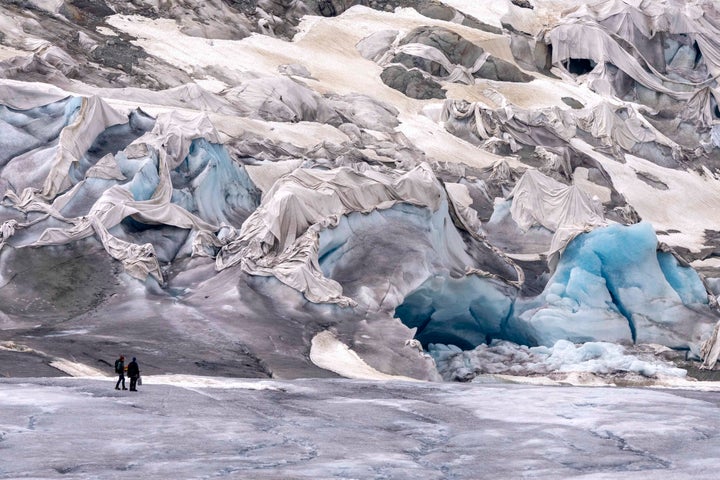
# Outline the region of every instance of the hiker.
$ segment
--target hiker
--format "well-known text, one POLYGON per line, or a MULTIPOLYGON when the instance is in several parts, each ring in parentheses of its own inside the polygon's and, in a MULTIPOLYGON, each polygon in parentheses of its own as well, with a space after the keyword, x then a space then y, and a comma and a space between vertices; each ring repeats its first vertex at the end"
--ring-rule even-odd
POLYGON ((122 382, 122 390, 127 390, 125 383, 125 375, 124 377, 125 370, 124 361, 124 357, 122 354, 115 362, 115 373, 119 375, 118 380, 115 387, 116 390, 120 390, 120 385, 122 382))
POLYGON ((132 360, 128 365, 127 373, 130 378, 130 391, 137 391, 137 384, 140 374, 139 367, 134 356, 132 360))

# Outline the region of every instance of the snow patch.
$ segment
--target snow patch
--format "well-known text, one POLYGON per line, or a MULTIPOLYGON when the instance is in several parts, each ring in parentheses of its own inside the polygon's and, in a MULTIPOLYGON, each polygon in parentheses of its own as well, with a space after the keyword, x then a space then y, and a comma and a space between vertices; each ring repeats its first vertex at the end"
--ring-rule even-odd
POLYGON ((313 363, 319 367, 336 373, 346 378, 370 380, 402 380, 415 382, 419 380, 408 377, 385 374, 371 367, 351 349, 337 338, 332 332, 326 330, 318 334, 311 341, 310 358, 313 363))
POLYGON ((50 366, 59 370, 73 377, 81 377, 85 378, 90 377, 107 377, 105 372, 90 366, 64 359, 58 359, 60 358, 53 360, 49 363, 50 366))
POLYGON ((284 391, 287 389, 271 382, 261 381, 250 381, 242 379, 197 376, 189 375, 169 374, 167 375, 154 375, 150 376, 142 375, 142 381, 144 386, 155 385, 168 385, 185 388, 204 388, 227 389, 264 390, 279 390, 284 391))

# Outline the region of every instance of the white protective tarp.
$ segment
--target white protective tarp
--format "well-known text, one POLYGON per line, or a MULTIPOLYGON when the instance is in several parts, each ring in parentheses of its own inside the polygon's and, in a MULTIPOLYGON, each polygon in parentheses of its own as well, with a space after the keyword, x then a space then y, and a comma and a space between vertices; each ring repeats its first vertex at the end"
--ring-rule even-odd
POLYGON ((720 321, 715 326, 711 335, 701 346, 701 353, 703 360, 701 367, 703 369, 714 369, 715 366, 720 358, 720 321))
MULTIPOLYGON (((498 140, 508 143, 512 150, 519 150, 518 144, 541 145, 570 141, 575 135, 578 128, 589 133, 600 141, 602 145, 616 150, 620 153, 620 149, 630 152, 638 144, 652 142, 669 147, 675 153, 679 153, 681 148, 677 143, 671 140, 649 123, 638 109, 638 105, 630 103, 601 101, 592 106, 576 110, 553 107, 537 109, 524 109, 507 103, 505 98, 498 94, 501 108, 492 109, 481 102, 469 102, 449 99, 444 102, 438 119, 457 132, 471 133, 486 145, 498 140)), ((543 147, 536 147, 536 153, 541 154, 543 147)))
POLYGON ((603 76, 606 72, 605 62, 613 64, 640 84, 652 90, 669 95, 677 100, 686 101, 692 97, 696 90, 710 85, 720 74, 720 30, 717 24, 717 10, 713 2, 708 0, 691 0, 687 1, 661 0, 630 1, 626 0, 608 0, 584 5, 570 11, 561 22, 545 34, 546 41, 552 44, 552 64, 563 69, 563 63, 571 59, 590 59, 598 64, 595 75, 603 76), (667 65, 663 55, 664 39, 672 35, 680 35, 689 38, 689 46, 696 43, 707 71, 684 71, 671 63, 667 65))
MULTIPOLYGON (((416 42, 399 45, 404 35, 398 34, 382 55, 377 54, 365 53, 370 57, 376 61, 381 67, 387 67, 393 65, 393 61, 397 55, 402 53, 420 58, 437 63, 442 66, 449 75, 442 77, 432 76, 435 80, 453 83, 460 83, 470 85, 477 83, 477 79, 474 76, 483 66, 491 56, 488 51, 483 51, 477 58, 472 65, 468 66, 461 64, 455 64, 448 58, 446 54, 436 47, 416 42)), ((382 39, 388 42, 390 32, 382 32, 387 34, 382 39)), ((380 50, 377 46, 373 49, 380 50)))
POLYGON ((496 91, 488 91, 483 92, 491 96, 502 105, 498 108, 492 108, 481 102, 469 102, 462 100, 446 100, 443 104, 439 120, 452 123, 454 128, 458 130, 458 125, 462 124, 466 130, 474 135, 480 140, 485 141, 500 140, 508 143, 513 151, 519 149, 518 143, 528 145, 543 144, 547 141, 554 143, 561 141, 568 141, 575 136, 576 128, 573 111, 565 110, 556 107, 528 110, 509 104, 505 98, 496 91))
POLYGON ((50 104, 66 98, 71 95, 63 90, 50 84, 34 82, 23 82, 15 80, 3 79, 0 82, 0 94, 3 104, 18 110, 26 110, 37 106, 50 104))
POLYGON ((287 77, 270 77, 249 80, 237 87, 227 90, 223 97, 233 104, 244 116, 259 117, 271 121, 288 121, 295 122, 304 120, 325 123, 336 117, 336 113, 330 106, 326 100, 314 91, 287 77))
POLYGON ((446 77, 440 79, 453 83, 473 84, 477 82, 473 74, 480 70, 490 56, 489 52, 484 52, 478 56, 473 65, 469 67, 459 64, 452 63, 443 52, 436 48, 431 46, 419 43, 410 43, 392 48, 390 54, 394 56, 401 53, 422 58, 440 64, 450 74, 446 77))
MULTIPOLYGON (((208 223, 178 205, 171 202, 173 190, 170 173, 187 157, 192 139, 204 138, 211 142, 219 142, 217 133, 207 117, 196 113, 174 111, 158 115, 154 128, 127 147, 127 151, 140 151, 156 156, 159 181, 151 197, 147 200, 137 201, 126 187, 118 185, 108 188, 92 206, 87 215, 75 218, 65 218, 59 213, 80 189, 85 179, 48 204, 46 199, 61 191, 69 182, 67 175, 69 161, 77 161, 99 133, 98 127, 88 127, 88 133, 78 133, 79 123, 64 138, 83 138, 87 147, 76 145, 57 163, 52 176, 45 184, 51 186, 42 194, 27 190, 21 197, 7 191, 6 196, 14 203, 14 207, 25 212, 42 212, 72 225, 67 228, 47 228, 31 246, 54 245, 67 243, 94 235, 98 237, 107 252, 115 259, 121 261, 129 273, 141 280, 150 274, 162 282, 162 276, 152 244, 138 245, 120 240, 108 232, 129 215, 143 223, 174 226, 205 233, 204 239, 220 228, 208 223)), ((98 98, 82 99, 87 116, 103 119, 127 120, 98 98)), ((105 156, 101 159, 94 168, 89 170, 87 177, 119 178, 121 174, 112 157, 105 156)), ((8 224, 2 233, 12 234, 8 224)), ((104 120, 100 125, 116 124, 104 120)), ((65 131, 61 132, 61 142, 65 131)))
POLYGON ((709 127, 717 123, 713 109, 720 105, 720 91, 716 88, 706 87, 697 90, 687 102, 681 116, 684 120, 697 121, 700 126, 709 127))
POLYGON ((508 198, 512 198, 511 216, 522 230, 526 231, 533 226, 542 226, 555 233, 548 253, 548 262, 553 269, 559 254, 572 239, 580 233, 607 224, 604 217, 602 204, 575 185, 566 185, 536 170, 530 169, 520 178, 508 198))
POLYGON ((488 278, 495 278, 514 286, 521 287, 526 279, 523 270, 510 258, 503 252, 491 244, 485 237, 481 230, 481 223, 477 211, 472 208, 473 200, 466 185, 457 183, 444 182, 444 187, 447 194, 448 204, 452 215, 457 227, 468 232, 473 237, 514 269, 516 273, 516 280, 512 281, 495 274, 476 268, 466 268, 465 273, 469 275, 473 274, 488 278))
POLYGON ((318 303, 336 303, 345 307, 355 303, 342 295, 342 287, 336 282, 323 276, 318 263, 319 234, 324 229, 337 225, 341 216, 354 212, 366 212, 389 208, 399 202, 430 208, 433 212, 439 208, 443 194, 443 189, 426 163, 407 172, 363 166, 345 167, 329 170, 299 168, 279 180, 264 194, 262 203, 244 223, 238 236, 222 248, 216 258, 216 267, 220 270, 239 264, 244 271, 253 275, 274 276, 284 283, 303 293, 308 300, 318 303))
POLYGON ((570 59, 590 59, 597 63, 602 68, 606 62, 612 63, 639 83, 652 90, 669 95, 679 100, 686 100, 692 95, 687 92, 674 90, 665 86, 662 80, 670 80, 658 73, 648 73, 633 55, 624 50, 613 37, 600 27, 596 25, 574 23, 557 25, 550 33, 549 38, 553 46, 552 55, 552 64, 558 66, 570 59))
POLYGON ((620 147, 626 151, 631 151, 635 145, 641 143, 654 142, 668 147, 675 151, 680 150, 680 146, 665 136, 648 122, 641 113, 636 110, 637 106, 632 104, 617 105, 603 101, 590 108, 578 110, 573 112, 578 127, 600 140, 603 145, 609 147, 620 147))
POLYGON ((254 185, 264 193, 271 189, 276 181, 283 176, 290 173, 302 165, 303 160, 298 159, 296 160, 277 161, 258 165, 246 165, 245 168, 254 185))
POLYGON ((78 162, 93 143, 98 135, 111 126, 127 123, 128 117, 112 108, 98 97, 92 97, 83 97, 80 110, 73 123, 64 128, 60 133, 58 150, 52 162, 51 170, 45 181, 41 195, 44 199, 51 200, 58 194, 70 188, 72 184, 68 176, 72 164, 78 162))

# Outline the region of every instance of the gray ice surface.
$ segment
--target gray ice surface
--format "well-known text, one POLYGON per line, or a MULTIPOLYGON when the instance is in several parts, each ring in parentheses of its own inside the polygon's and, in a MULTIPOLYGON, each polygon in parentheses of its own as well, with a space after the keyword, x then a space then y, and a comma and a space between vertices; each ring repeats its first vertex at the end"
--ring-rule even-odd
POLYGON ((717 445, 720 432, 720 393, 647 389, 552 387, 493 383, 469 384, 396 382, 377 383, 326 379, 282 381, 225 379, 214 388, 204 387, 200 377, 177 378, 176 385, 162 384, 162 378, 149 376, 138 392, 115 391, 110 379, 48 378, 0 380, 0 479, 34 478, 113 479, 243 478, 248 479, 520 479, 705 479, 716 478, 720 455, 717 445))

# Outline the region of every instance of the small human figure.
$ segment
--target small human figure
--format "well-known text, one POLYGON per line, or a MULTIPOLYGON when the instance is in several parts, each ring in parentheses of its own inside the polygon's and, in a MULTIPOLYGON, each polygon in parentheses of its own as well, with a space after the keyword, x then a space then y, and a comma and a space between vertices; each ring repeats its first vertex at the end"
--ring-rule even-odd
POLYGON ((132 360, 128 365, 127 373, 130 379, 130 391, 137 391, 137 385, 138 379, 140 375, 139 367, 134 356, 132 360))
POLYGON ((121 355, 115 362, 115 373, 119 375, 118 380, 115 387, 116 390, 120 390, 120 385, 122 382, 122 390, 127 390, 125 383, 125 378, 124 374, 125 372, 124 357, 125 356, 121 355))

